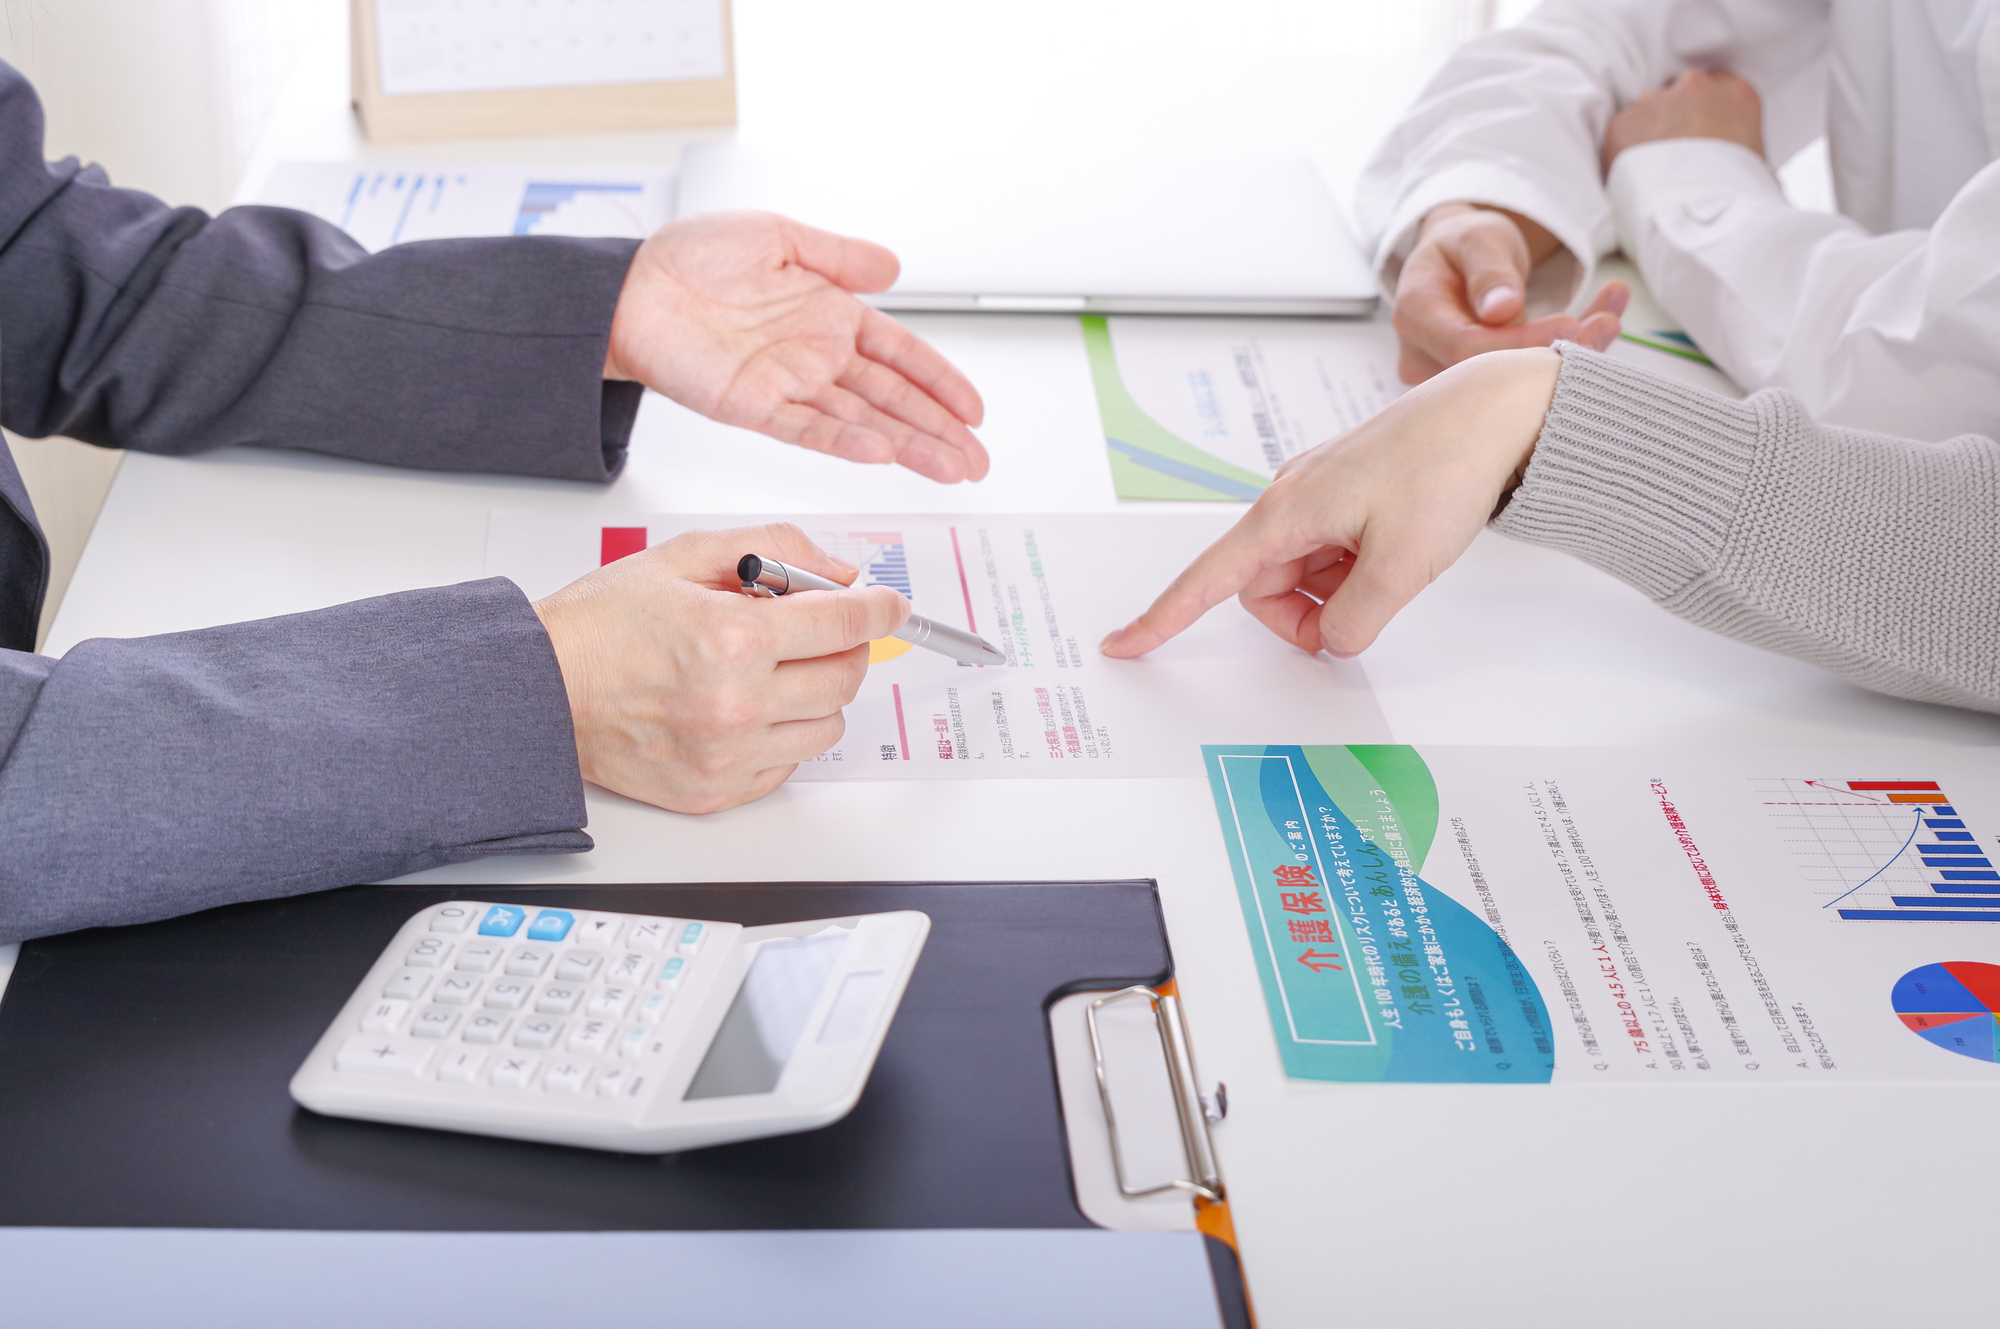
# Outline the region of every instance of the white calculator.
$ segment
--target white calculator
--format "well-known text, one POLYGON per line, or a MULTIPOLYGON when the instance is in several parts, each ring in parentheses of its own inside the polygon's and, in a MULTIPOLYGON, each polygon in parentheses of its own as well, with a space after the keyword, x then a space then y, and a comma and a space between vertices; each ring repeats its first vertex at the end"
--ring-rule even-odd
POLYGON ((291 1081, 292 1097, 309 1109, 333 1115, 636 1153, 661 1153, 817 1128, 841 1119, 859 1098, 930 929, 927 914, 902 911, 766 926, 455 900, 423 909, 401 928, 291 1081))

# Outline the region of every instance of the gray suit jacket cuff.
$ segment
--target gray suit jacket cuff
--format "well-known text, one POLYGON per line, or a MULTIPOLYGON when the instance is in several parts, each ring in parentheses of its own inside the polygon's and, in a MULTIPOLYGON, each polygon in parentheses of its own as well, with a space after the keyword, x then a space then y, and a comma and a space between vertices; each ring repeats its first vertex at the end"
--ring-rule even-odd
POLYGON ((140 922, 241 900, 308 892, 493 854, 579 851, 591 848, 566 693, 548 637, 518 587, 499 578, 360 601, 314 612, 151 638, 85 641, 61 659, 0 651, 0 942, 95 925, 140 922))

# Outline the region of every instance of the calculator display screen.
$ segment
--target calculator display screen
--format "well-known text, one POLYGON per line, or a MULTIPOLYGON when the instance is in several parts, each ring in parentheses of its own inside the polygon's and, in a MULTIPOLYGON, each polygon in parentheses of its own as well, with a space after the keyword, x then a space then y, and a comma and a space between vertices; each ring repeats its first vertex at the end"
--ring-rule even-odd
POLYGON ((775 1088, 837 966, 848 936, 844 934, 764 940, 704 1059, 683 1098, 690 1100, 767 1093, 775 1088))

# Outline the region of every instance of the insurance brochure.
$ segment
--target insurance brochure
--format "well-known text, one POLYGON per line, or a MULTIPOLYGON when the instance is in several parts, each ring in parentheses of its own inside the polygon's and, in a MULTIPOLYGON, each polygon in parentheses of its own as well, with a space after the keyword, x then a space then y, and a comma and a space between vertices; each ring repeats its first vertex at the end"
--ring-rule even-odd
POLYGON ((1980 748, 1881 751, 1225 745, 1203 750, 1274 1032, 1289 1076, 1332 1081, 1537 1083, 2000 1082, 2000 873, 1991 852, 2000 822, 2000 752, 1980 748))

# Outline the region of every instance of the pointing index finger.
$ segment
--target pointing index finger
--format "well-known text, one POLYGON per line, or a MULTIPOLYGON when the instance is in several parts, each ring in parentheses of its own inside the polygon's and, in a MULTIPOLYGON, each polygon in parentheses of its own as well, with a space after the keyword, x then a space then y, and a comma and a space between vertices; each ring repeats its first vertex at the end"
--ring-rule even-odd
POLYGON ((1104 654, 1113 658, 1130 658, 1147 653, 1188 628, 1209 609, 1238 592, 1272 561, 1283 561, 1283 551, 1254 527, 1253 515, 1247 515, 1190 564, 1143 614, 1125 627, 1110 634, 1099 646, 1104 654))

